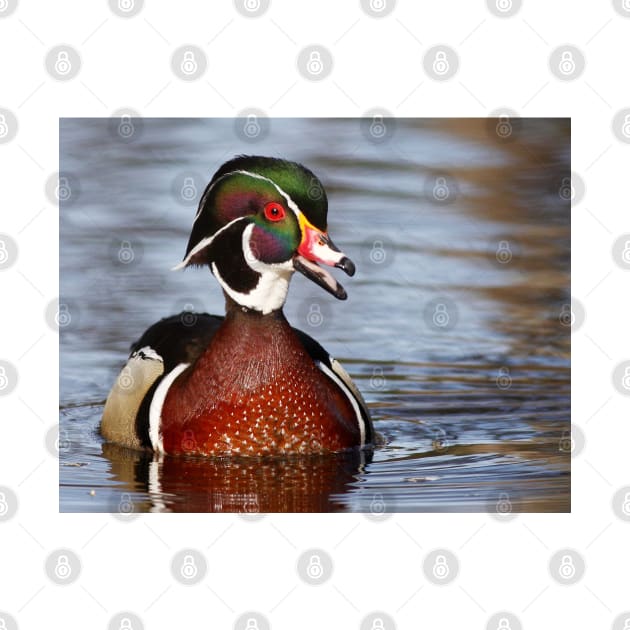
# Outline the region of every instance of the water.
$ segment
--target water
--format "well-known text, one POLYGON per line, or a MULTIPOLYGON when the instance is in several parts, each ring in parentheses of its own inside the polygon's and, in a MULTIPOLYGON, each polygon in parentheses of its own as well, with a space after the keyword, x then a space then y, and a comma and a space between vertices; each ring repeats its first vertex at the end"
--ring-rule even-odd
POLYGON ((369 134, 369 126, 352 120, 273 120, 267 137, 252 143, 231 120, 137 120, 131 139, 121 138, 117 124, 107 120, 69 119, 61 123, 61 171, 72 194, 61 205, 61 299, 71 319, 61 332, 60 435, 60 510, 66 511, 189 511, 447 511, 570 511, 570 331, 563 316, 570 298, 570 202, 563 197, 570 168, 570 132, 567 121, 522 120, 507 141, 496 136, 496 120, 398 120, 377 143, 369 134), (104 443, 97 432, 104 400, 135 339, 154 321, 187 308, 222 314, 223 298, 215 280, 204 270, 173 272, 168 270, 182 258, 200 192, 220 163, 239 153, 273 155, 301 161, 321 177, 329 197, 329 233, 358 266, 354 279, 338 274, 350 297, 341 303, 301 276, 293 279, 285 311, 290 322, 313 336, 345 365, 369 403, 376 427, 387 442, 372 453, 321 457, 297 457, 274 460, 155 458, 104 443), (131 262, 121 263, 121 248, 133 254, 131 262), (323 317, 308 319, 315 303, 323 317))

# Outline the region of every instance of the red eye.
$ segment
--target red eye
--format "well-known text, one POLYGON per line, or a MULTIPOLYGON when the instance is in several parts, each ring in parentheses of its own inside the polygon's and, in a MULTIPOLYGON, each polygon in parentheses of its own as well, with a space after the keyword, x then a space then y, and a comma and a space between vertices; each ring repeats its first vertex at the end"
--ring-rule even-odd
POLYGON ((284 208, 281 204, 274 202, 270 202, 265 205, 264 210, 265 217, 270 221, 278 221, 282 220, 285 216, 285 212, 284 208))

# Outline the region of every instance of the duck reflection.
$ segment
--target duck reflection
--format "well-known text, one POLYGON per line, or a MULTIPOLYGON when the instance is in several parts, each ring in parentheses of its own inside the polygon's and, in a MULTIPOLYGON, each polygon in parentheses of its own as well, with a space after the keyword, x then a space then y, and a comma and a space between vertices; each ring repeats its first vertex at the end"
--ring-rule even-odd
MULTIPOLYGON (((343 504, 334 497, 348 493, 366 473, 365 468, 372 458, 372 452, 355 450, 350 452, 326 455, 295 456, 282 458, 207 458, 160 456, 128 449, 114 444, 104 443, 103 454, 110 461, 112 478, 122 484, 121 492, 147 492, 149 498, 134 506, 134 512, 234 512, 251 514, 271 512, 330 512, 343 510, 343 504)), ((111 511, 118 511, 117 506, 112 506, 111 511)))

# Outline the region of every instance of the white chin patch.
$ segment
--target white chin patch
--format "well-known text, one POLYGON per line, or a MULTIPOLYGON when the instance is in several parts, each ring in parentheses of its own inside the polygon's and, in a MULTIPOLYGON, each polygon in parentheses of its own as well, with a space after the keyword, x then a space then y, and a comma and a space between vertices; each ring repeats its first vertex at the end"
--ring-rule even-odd
POLYGON ((286 300, 290 280, 294 272, 293 264, 291 259, 281 263, 270 264, 262 262, 255 257, 250 246, 250 240, 252 232, 255 226, 251 224, 244 230, 242 240, 244 258, 249 267, 260 275, 258 283, 254 289, 247 293, 241 293, 232 289, 221 277, 216 265, 212 262, 212 269, 213 273, 227 294, 240 305, 267 314, 282 307, 286 300))

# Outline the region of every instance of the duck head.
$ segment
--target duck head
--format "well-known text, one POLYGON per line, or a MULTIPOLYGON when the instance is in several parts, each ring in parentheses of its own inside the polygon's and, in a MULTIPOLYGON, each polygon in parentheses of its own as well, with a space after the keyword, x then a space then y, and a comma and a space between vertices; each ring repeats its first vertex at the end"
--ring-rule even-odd
POLYGON ((352 277, 356 266, 333 243, 327 232, 327 196, 319 180, 310 170, 297 163, 275 158, 256 156, 240 156, 223 164, 215 174, 203 193, 193 225, 184 260, 174 269, 208 265, 227 295, 239 305, 266 314, 281 308, 285 302, 290 279, 297 270, 339 299, 347 299, 346 291, 321 264, 340 268, 352 277))

